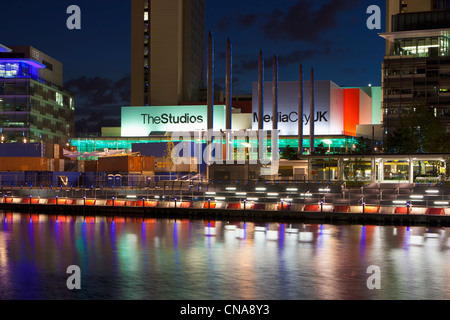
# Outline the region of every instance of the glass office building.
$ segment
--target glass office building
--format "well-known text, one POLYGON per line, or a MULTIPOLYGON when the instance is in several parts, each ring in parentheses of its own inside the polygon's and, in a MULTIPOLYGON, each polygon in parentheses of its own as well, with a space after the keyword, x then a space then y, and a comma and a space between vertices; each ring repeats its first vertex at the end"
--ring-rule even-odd
POLYGON ((398 127, 400 119, 417 105, 426 105, 440 121, 445 130, 450 131, 450 52, 449 48, 450 38, 450 1, 414 0, 387 0, 387 32, 380 35, 386 40, 386 55, 382 66, 383 110, 383 122, 385 129, 385 134, 389 134, 398 127))
POLYGON ((31 47, 17 47, 17 51, 4 48, 0 54, 0 134, 2 142, 42 142, 52 144, 66 144, 74 134, 74 122, 75 108, 73 95, 62 87, 62 64, 31 47))

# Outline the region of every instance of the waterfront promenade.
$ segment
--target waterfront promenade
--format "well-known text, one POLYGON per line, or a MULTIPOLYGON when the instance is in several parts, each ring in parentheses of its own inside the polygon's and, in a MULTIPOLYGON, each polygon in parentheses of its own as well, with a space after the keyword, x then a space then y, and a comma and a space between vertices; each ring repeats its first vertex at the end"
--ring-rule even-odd
POLYGON ((390 225, 413 225, 450 226, 450 192, 447 187, 439 185, 390 184, 386 185, 374 184, 353 188, 341 183, 303 183, 229 184, 218 184, 172 181, 146 188, 119 187, 113 188, 98 187, 78 188, 35 188, 9 187, 1 189, 0 210, 8 210, 24 212, 34 212, 65 215, 98 215, 217 220, 276 221, 291 221, 319 223, 340 223, 390 225))

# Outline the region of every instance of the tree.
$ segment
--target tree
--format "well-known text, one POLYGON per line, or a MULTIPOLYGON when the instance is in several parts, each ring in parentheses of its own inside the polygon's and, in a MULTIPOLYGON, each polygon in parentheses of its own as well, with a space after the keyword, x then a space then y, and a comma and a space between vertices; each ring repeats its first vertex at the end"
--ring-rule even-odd
POLYGON ((415 134, 415 130, 411 127, 401 126, 394 131, 388 134, 385 147, 387 153, 396 154, 411 154, 418 153, 419 143, 415 134))
POLYGON ((298 156, 298 151, 291 147, 288 144, 281 154, 281 159, 292 160, 297 160, 298 156))
POLYGON ((369 139, 362 137, 358 137, 355 142, 355 146, 352 150, 352 153, 359 154, 368 154, 372 153, 372 141, 369 139))
POLYGON ((322 141, 315 149, 315 153, 321 155, 325 155, 327 152, 328 150, 324 145, 322 141))
POLYGON ((434 108, 426 106, 425 104, 418 104, 409 109, 409 113, 399 119, 399 127, 388 135, 385 148, 387 153, 405 154, 408 153, 412 154, 417 153, 439 153, 448 152, 450 145, 450 136, 444 129, 439 120, 435 115, 434 108))

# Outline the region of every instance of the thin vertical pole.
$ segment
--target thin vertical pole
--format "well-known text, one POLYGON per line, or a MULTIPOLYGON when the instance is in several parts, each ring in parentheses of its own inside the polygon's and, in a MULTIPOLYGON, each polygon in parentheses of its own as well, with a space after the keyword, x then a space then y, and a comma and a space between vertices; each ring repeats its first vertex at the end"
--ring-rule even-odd
POLYGON ((227 41, 226 68, 226 140, 225 138, 226 144, 225 150, 226 154, 226 160, 232 160, 232 153, 233 147, 231 143, 232 117, 232 46, 231 41, 229 38, 227 41))
POLYGON ((207 144, 210 148, 208 153, 207 151, 207 178, 209 181, 209 170, 210 162, 212 159, 212 152, 213 132, 212 134, 213 129, 214 107, 214 41, 212 31, 209 32, 208 43, 207 80, 207 132, 207 144))
POLYGON ((264 157, 265 153, 263 149, 265 145, 263 132, 264 128, 264 60, 263 51, 260 49, 258 63, 259 68, 258 77, 258 137, 259 153, 261 158, 260 161, 264 157))
POLYGON ((303 71, 303 67, 304 66, 300 65, 299 72, 299 91, 298 112, 298 155, 301 156, 303 155, 303 104, 304 86, 303 71))
POLYGON ((273 118, 273 123, 272 130, 273 128, 272 137, 272 160, 278 160, 278 104, 278 58, 275 53, 273 60, 273 90, 272 94, 273 98, 273 108, 272 112, 273 118))
POLYGON ((314 68, 312 68, 311 71, 311 85, 310 106, 310 154, 314 154, 315 150, 314 151, 315 133, 315 83, 315 79, 314 68))

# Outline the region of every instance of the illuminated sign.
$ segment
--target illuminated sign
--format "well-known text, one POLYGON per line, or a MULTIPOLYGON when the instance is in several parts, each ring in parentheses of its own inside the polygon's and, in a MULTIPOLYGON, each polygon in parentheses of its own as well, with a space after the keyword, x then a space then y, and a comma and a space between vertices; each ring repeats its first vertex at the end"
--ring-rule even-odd
MULTIPOLYGON (((122 137, 136 137, 147 136, 154 132, 171 132, 182 131, 189 132, 201 130, 207 130, 207 106, 202 105, 198 106, 159 106, 137 107, 122 107, 121 124, 121 133, 122 137)), ((214 130, 225 130, 225 105, 214 106, 213 121, 214 130)))
MULTIPOLYGON (((316 81, 315 88, 315 110, 314 114, 315 130, 315 135, 342 135, 344 131, 344 90, 330 81, 316 81)), ((298 123, 299 119, 298 110, 299 82, 280 82, 278 90, 278 126, 281 135, 291 135, 293 136, 298 134, 298 123)), ((272 128, 272 82, 265 82, 264 109, 264 129, 268 130, 272 128)), ((303 113, 302 117, 304 135, 309 135, 310 127, 310 89, 311 83, 305 80, 304 84, 303 113)), ((252 129, 257 131, 259 118, 258 111, 258 83, 253 83, 253 102, 252 129)))
POLYGON ((195 116, 197 115, 190 115, 188 112, 181 116, 175 116, 171 113, 164 113, 159 116, 155 116, 150 114, 141 114, 143 122, 143 124, 155 125, 162 124, 192 124, 201 123, 205 122, 202 115, 195 116))
MULTIPOLYGON (((298 121, 298 112, 292 111, 294 112, 292 112, 288 114, 284 114, 281 112, 278 113, 278 123, 297 123, 298 121)), ((325 121, 323 122, 328 122, 328 111, 323 112, 321 111, 316 113, 316 115, 314 119, 315 122, 320 122, 325 121)), ((304 125, 309 125, 310 118, 310 114, 303 114, 303 119, 304 125)), ((268 123, 272 123, 273 119, 271 115, 266 114, 263 119, 264 119, 264 122, 268 123)), ((257 112, 253 112, 253 121, 254 123, 258 123, 259 119, 257 112)))

